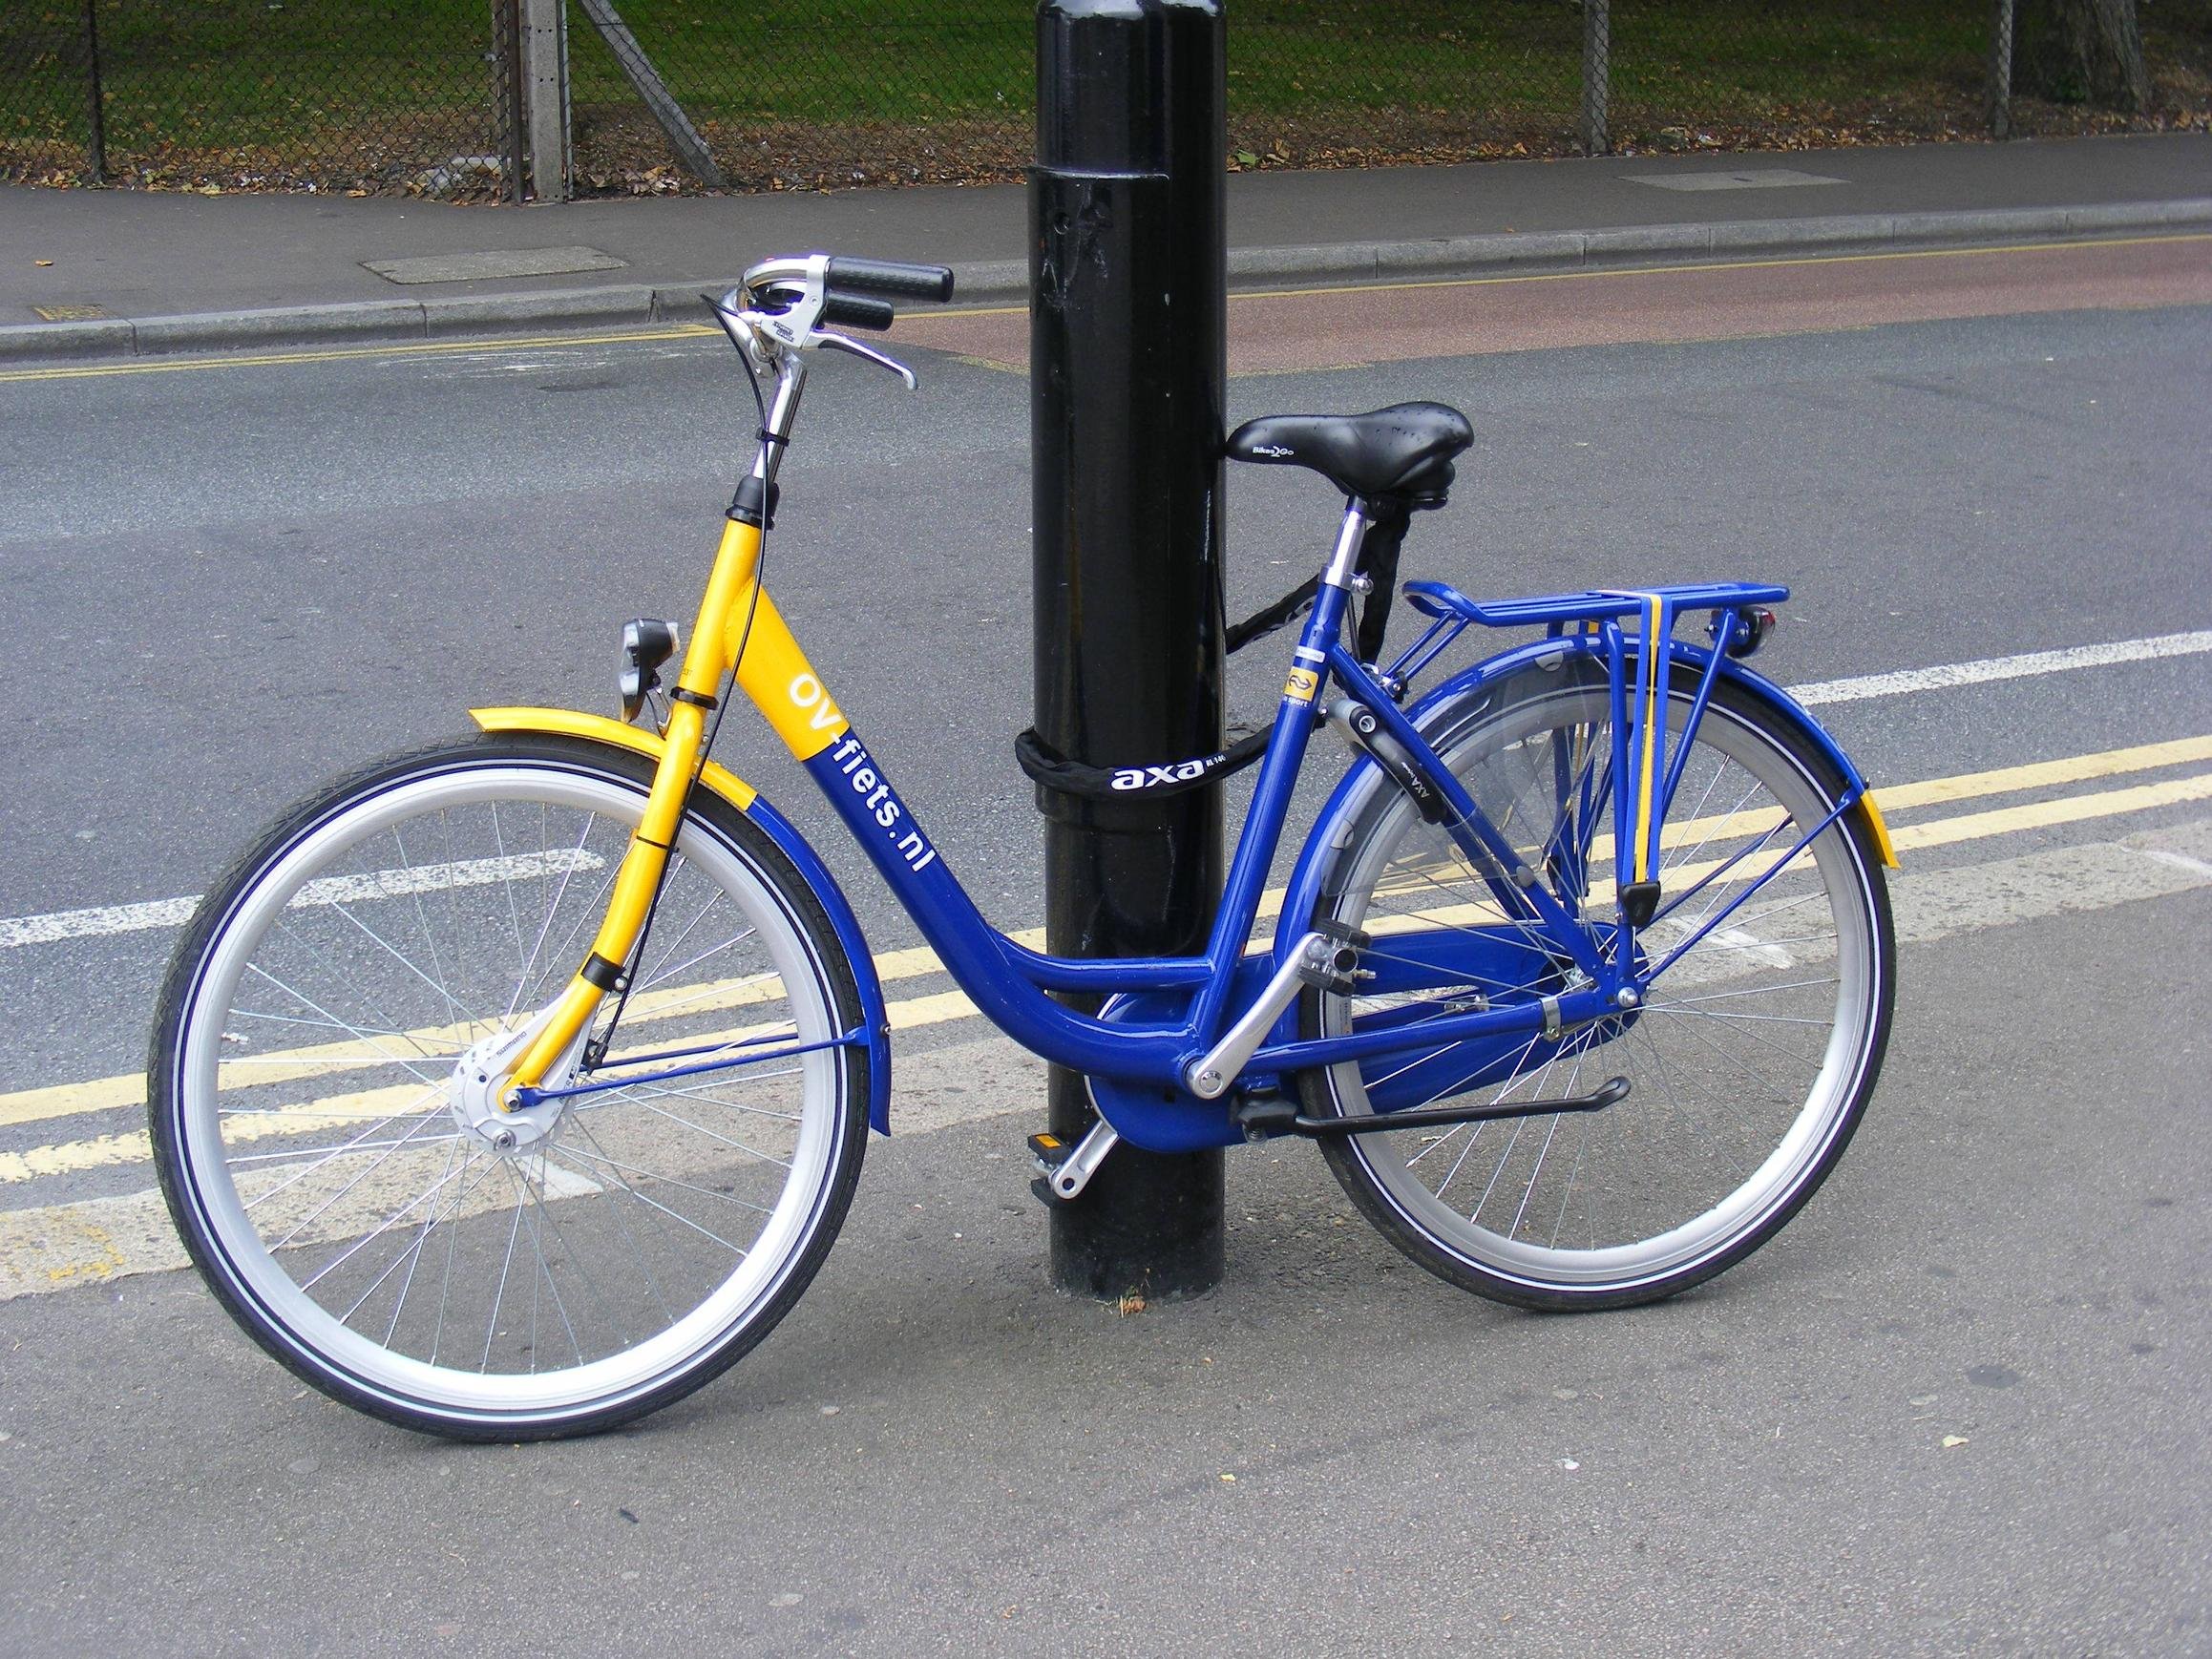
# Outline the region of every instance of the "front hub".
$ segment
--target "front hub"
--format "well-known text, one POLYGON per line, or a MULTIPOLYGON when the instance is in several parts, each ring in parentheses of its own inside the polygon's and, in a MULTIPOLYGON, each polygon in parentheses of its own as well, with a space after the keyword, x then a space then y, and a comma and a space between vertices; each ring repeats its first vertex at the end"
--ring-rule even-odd
POLYGON ((500 1034, 479 1040, 462 1055, 453 1069, 448 1093, 449 1108, 466 1137, 500 1156, 516 1156, 535 1148, 550 1137, 564 1112, 565 1100, 546 1101, 525 1110, 503 1110, 498 1100, 507 1085, 508 1069, 522 1045, 516 1034, 500 1034))

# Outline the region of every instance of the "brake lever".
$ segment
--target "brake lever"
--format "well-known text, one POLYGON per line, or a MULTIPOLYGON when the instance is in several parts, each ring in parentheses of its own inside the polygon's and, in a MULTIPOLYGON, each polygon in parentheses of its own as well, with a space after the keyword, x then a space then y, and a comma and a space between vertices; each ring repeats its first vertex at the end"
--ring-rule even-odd
POLYGON ((893 372, 901 378, 909 390, 917 390, 917 379, 910 368, 889 356, 846 336, 818 328, 812 333, 811 344, 855 356, 893 372))

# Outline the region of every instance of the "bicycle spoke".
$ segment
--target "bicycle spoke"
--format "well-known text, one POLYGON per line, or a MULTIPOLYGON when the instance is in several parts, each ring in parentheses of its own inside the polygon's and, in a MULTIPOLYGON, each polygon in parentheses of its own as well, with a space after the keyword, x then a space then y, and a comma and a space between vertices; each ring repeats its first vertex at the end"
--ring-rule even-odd
POLYGON ((336 1027, 345 1031, 427 1086, 434 1083, 432 1079, 411 1063, 411 1060, 432 1058, 429 1056, 409 1057, 391 1053, 374 1042, 369 1030, 345 1021, 308 997, 277 978, 257 963, 248 963, 248 968, 284 994, 305 1004, 336 1027))
MULTIPOLYGON (((540 951, 588 840, 596 820, 587 814, 570 857, 564 860, 559 883, 548 899, 537 934, 517 976, 513 996, 503 1017, 511 1019, 519 1008, 524 993, 536 983, 533 977, 540 951)), ((541 807, 540 851, 550 851, 545 843, 548 839, 541 807)), ((602 887, 602 892, 611 887, 618 866, 611 870, 602 887)))
MULTIPOLYGON (((511 1270, 515 1247, 518 1239, 522 1217, 521 1208, 517 1206, 515 1209, 486 1332, 484 1346, 478 1369, 480 1375, 488 1373, 491 1353, 497 1333, 498 1317, 511 1270)), ((494 1160, 504 1171, 504 1161, 494 1160)))
MULTIPOLYGON (((1647 930, 1613 929, 1610 897, 1616 869, 1610 693, 1598 665, 1554 678, 1529 670, 1526 696, 1485 689, 1473 716, 1445 731, 1438 748, 1519 862, 1533 870, 1572 918, 1577 943, 1500 895, 1480 856, 1452 856, 1406 801, 1367 805, 1344 850, 1334 915, 1370 932, 1369 961, 1412 988, 1380 996, 1321 998, 1325 1037, 1391 1025, 1413 1047, 1309 1073, 1350 1113, 1464 1098, 1506 1108, 1580 1092, 1600 1064, 1630 1080, 1631 1095, 1598 1113, 1545 1111, 1322 1144, 1348 1186, 1372 1187, 1416 1260, 1487 1291, 1507 1281, 1536 1305, 1575 1305, 1587 1295, 1665 1293, 1673 1274, 1709 1271, 1739 1231, 1771 1213, 1820 1158, 1777 1159, 1772 1149, 1806 1133, 1824 1138, 1859 1100, 1851 1082, 1862 1062, 1832 1040, 1840 1023, 1871 1018, 1865 950, 1845 948, 1872 932, 1856 889, 1836 882, 1844 837, 1804 835, 1834 811, 1801 763, 1724 685, 1671 767, 1675 783, 1659 838, 1667 905, 1647 930), (1633 941, 1649 992, 1640 1009, 1573 1027, 1560 1037, 1430 1036, 1421 1028, 1463 1011, 1475 995, 1520 1001, 1581 983, 1563 962, 1570 941, 1578 960, 1607 960, 1633 941), (1534 952, 1525 970, 1505 953, 1534 952), (1419 946, 1393 942, 1420 929, 1419 946)), ((1682 733, 1692 692, 1685 680, 1670 690, 1669 731, 1682 733)))
MULTIPOLYGON (((402 1264, 411 1264, 417 1256, 438 1212, 438 1203, 433 1201, 410 1247, 391 1261, 340 1317, 340 1324, 349 1323, 353 1315, 402 1264)), ((449 1150, 446 1163, 432 1191, 436 1192, 442 1189, 452 1170, 453 1152, 449 1150)), ((403 1282, 401 1302, 405 1293, 403 1282)), ((411 1278, 411 1265, 408 1274, 411 1278)))
MULTIPOLYGON (((353 1141, 327 1150, 327 1156, 317 1164, 304 1169, 287 1181, 247 1202, 244 1208, 250 1210, 309 1175, 334 1158, 354 1149, 355 1144, 372 1135, 380 1128, 418 1110, 422 1115, 421 1122, 390 1144, 390 1149, 354 1179, 355 1183, 371 1173, 395 1150, 411 1143, 439 1116, 436 1109, 428 1105, 409 1108, 375 1121, 359 1131, 353 1141)), ((352 1188, 350 1184, 336 1196, 342 1197, 352 1188)), ((229 1160, 226 1153, 226 1163, 240 1163, 245 1159, 229 1160)))
MULTIPOLYGON (((548 1148, 548 1156, 558 1155, 583 1160, 586 1164, 621 1171, 734 1203, 740 1203, 727 1194, 713 1193, 707 1189, 624 1165, 600 1153, 585 1153, 575 1147, 556 1145, 548 1148)), ((684 1214, 633 1188, 628 1188, 634 1197, 741 1257, 748 1253, 746 1249, 724 1238, 684 1214)), ((762 1208, 758 1206, 745 1206, 757 1210, 762 1208)))

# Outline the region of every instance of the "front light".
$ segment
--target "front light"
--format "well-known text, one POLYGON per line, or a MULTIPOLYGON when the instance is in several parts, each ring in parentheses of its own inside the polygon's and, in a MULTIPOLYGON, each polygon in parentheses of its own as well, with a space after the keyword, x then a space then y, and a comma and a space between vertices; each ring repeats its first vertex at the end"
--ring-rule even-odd
POLYGON ((678 639, 674 624, 662 620, 637 619, 623 626, 618 682, 624 721, 634 722, 643 707, 647 693, 660 687, 659 668, 674 652, 678 639))

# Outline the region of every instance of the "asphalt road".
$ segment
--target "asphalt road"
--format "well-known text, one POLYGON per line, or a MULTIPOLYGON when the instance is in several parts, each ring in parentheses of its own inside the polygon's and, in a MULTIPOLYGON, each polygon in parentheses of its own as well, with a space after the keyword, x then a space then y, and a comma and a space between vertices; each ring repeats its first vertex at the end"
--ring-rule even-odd
MULTIPOLYGON (((589 1444, 481 1452, 421 1443, 302 1395, 139 1237, 87 1254, 86 1215, 116 1215, 151 1184, 125 1099, 171 927, 35 920, 191 895, 282 803, 358 757, 458 729, 471 703, 611 704, 614 631, 632 614, 685 614, 751 414, 726 346, 694 336, 1 378, 0 617, 20 652, 0 733, 0 994, 17 1039, 0 1059, 0 1505, 11 1548, 0 1628, 10 1651, 327 1652, 661 1648, 706 1633, 737 1651, 1316 1650, 2192 1652, 2212 1648, 2205 1419, 2207 1161, 2202 1149, 2212 629, 2212 308, 2089 293, 2073 308, 1877 325, 1864 314, 1730 329, 1717 287, 1700 338, 1534 350, 1546 336, 1437 334, 1435 357, 1371 361, 1357 297, 1287 306, 1262 324, 1271 371, 1232 381, 1231 416, 1437 397, 1467 409, 1479 434, 1450 511, 1420 525, 1405 568, 1486 594, 1716 577, 1782 579, 1798 594, 1761 666, 1829 692, 1819 712, 1885 790, 1906 789, 1903 990, 1883 1093, 1839 1177, 1779 1242, 1707 1291, 1662 1308, 1572 1321, 1508 1315, 1420 1276, 1367 1233, 1302 1146, 1232 1159, 1231 1279, 1217 1294, 1126 1319, 1049 1293, 1019 1146, 1034 1080, 970 1019, 907 1032, 894 1124, 942 1125, 875 1144, 849 1230, 800 1311, 729 1378, 638 1431, 589 1444), (1852 676, 1995 662, 1973 683, 1853 685, 1852 676), (2096 666, 2010 659, 2117 642, 2096 666)), ((1019 376, 926 350, 918 397, 846 363, 819 376, 789 470, 769 580, 832 687, 996 921, 1039 920, 1038 824, 1006 743, 1028 717, 1026 397, 1019 376)), ((1302 475, 1250 469, 1230 484, 1232 614, 1293 585, 1325 551, 1335 503, 1302 475)), ((723 755, 813 827, 803 779, 749 728, 723 755)), ((878 950, 914 939, 853 857, 837 857, 878 950)), ((1282 665, 1261 646, 1233 675, 1240 706, 1264 711, 1282 665)), ((1936 264, 1885 267, 1899 315, 1924 317, 1936 264)), ((1635 309, 1591 278, 1587 306, 1635 309)))

